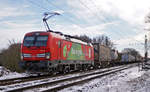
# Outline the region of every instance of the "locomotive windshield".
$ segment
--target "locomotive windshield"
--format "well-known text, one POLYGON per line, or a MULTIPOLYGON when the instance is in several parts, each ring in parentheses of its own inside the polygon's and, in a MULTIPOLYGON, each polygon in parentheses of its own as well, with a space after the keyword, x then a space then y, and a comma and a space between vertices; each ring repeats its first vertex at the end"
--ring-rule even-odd
POLYGON ((26 36, 24 39, 24 44, 22 45, 27 46, 46 46, 47 44, 48 36, 39 35, 37 36, 26 36))

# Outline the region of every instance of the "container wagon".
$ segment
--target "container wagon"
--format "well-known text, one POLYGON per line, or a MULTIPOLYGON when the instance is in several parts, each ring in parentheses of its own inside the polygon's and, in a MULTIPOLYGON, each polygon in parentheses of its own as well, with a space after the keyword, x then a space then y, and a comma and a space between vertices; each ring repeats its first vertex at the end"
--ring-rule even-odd
POLYGON ((110 62, 113 67, 116 63, 117 61, 118 63, 118 55, 119 55, 117 50, 113 49, 111 51, 111 62, 110 62))
POLYGON ((111 49, 109 47, 102 45, 98 43, 93 43, 94 49, 94 59, 95 67, 99 67, 98 68, 102 67, 106 67, 110 65, 111 59, 111 49))
POLYGON ((135 57, 127 53, 123 53, 121 57, 121 63, 132 63, 136 61, 135 57))

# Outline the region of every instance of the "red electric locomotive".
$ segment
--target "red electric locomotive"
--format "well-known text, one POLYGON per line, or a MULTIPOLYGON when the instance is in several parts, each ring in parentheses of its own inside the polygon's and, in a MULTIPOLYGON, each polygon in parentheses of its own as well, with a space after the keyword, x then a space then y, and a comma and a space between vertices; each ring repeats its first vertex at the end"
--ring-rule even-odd
POLYGON ((34 71, 38 72, 39 71, 58 72, 64 72, 72 70, 86 69, 94 65, 94 51, 93 46, 89 43, 87 43, 77 39, 74 37, 67 35, 63 35, 62 33, 58 32, 51 31, 48 25, 47 20, 53 16, 61 14, 54 12, 52 13, 44 13, 44 16, 43 21, 47 28, 47 32, 41 32, 43 31, 37 32, 31 32, 26 34, 24 38, 23 43, 21 46, 21 53, 22 61, 20 62, 20 66, 25 69, 30 71, 34 71))
POLYGON ((46 32, 41 31, 37 32, 31 32, 26 34, 24 38, 23 43, 21 46, 21 53, 22 61, 20 62, 20 66, 25 69, 31 71, 39 71, 58 72, 56 71, 64 72, 72 70, 85 69, 86 69, 94 65, 94 51, 93 46, 89 43, 87 43, 70 36, 61 34, 60 32, 46 32))

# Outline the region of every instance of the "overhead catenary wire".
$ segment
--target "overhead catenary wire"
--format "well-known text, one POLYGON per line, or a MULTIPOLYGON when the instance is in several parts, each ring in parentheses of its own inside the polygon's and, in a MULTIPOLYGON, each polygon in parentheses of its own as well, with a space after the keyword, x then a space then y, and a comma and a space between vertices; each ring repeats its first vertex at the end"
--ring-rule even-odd
MULTIPOLYGON (((98 20, 104 23, 107 23, 107 20, 106 22, 103 18, 102 20, 101 18, 98 14, 94 12, 85 4, 80 0, 78 0, 80 4, 84 6, 86 9, 87 7, 87 9, 92 15, 96 16, 98 20)), ((111 30, 113 30, 112 27, 111 30)), ((108 23, 109 23, 110 22, 108 22, 108 23)))
MULTIPOLYGON (((30 3, 36 6, 37 6, 42 9, 49 11, 52 11, 48 9, 49 8, 44 7, 39 4, 32 1, 28 0, 30 3)), ((70 20, 72 24, 72 22, 74 21, 70 20)), ((64 17, 64 15, 60 15, 63 16, 64 17)), ((66 17, 64 18, 67 19, 68 20, 66 17)))
MULTIPOLYGON (((107 23, 107 21, 103 19, 104 20, 99 19, 99 16, 92 11, 89 7, 80 0, 78 0, 80 4, 84 6, 84 7, 88 9, 88 11, 94 15, 94 16, 98 16, 96 17, 101 21, 103 21, 103 23, 107 23)), ((123 35, 116 31, 119 35, 115 34, 117 36, 118 36, 122 37, 123 35)), ((110 26, 111 28, 109 29, 113 30, 112 26, 110 26)))
MULTIPOLYGON (((46 0, 50 4, 56 8, 60 10, 65 11, 62 8, 57 7, 57 6, 47 0, 46 0)), ((67 18, 65 16, 62 15, 64 18, 71 21, 72 24, 74 24, 72 22, 74 22, 71 19, 67 17, 67 18)), ((36 5, 34 2, 31 2, 36 5)), ((42 9, 43 7, 40 6, 42 9)), ((44 8, 45 9, 45 7, 44 8)), ((87 32, 85 31, 85 32, 87 32)), ((39 6, 39 5, 38 5, 39 6)), ((69 16, 70 17, 70 16, 69 16)), ((98 16, 97 16, 98 17, 98 16)), ((102 21, 103 21, 103 20, 102 21)))
MULTIPOLYGON (((64 11, 64 9, 57 6, 48 0, 46 0, 48 3, 54 7, 60 10, 64 11)), ((69 20, 71 19, 71 20, 74 18, 71 18, 72 16, 68 16, 67 14, 66 16, 68 16, 67 18, 67 20, 69 19, 69 20), (68 18, 68 17, 70 17, 68 18)), ((76 20, 73 20, 73 21, 76 21, 76 20)), ((65 17, 65 14, 64 17, 65 17)), ((99 17, 97 16, 97 17, 99 17)), ((83 17, 83 16, 82 16, 83 17)), ((65 18, 66 19, 66 18, 65 18)))
MULTIPOLYGON (((50 10, 44 7, 41 7, 41 6, 37 4, 37 6, 39 6, 44 9, 48 10, 50 10)), ((64 16, 65 19, 70 20, 70 18, 67 17, 67 18, 64 16)), ((59 8, 59 7, 56 6, 56 8, 60 9, 59 8)), ((71 23, 73 22, 71 19, 71 23)), ((32 3, 34 4, 33 1, 32 3)), ((96 16, 98 17, 97 14, 96 16)), ((48 1, 49 0, 47 0, 47 1, 48 1)), ((54 6, 54 5, 53 4, 53 6, 54 6)), ((62 10, 62 9, 61 8, 61 10, 62 10)))
MULTIPOLYGON (((75 19, 74 21, 71 17, 70 19, 71 16, 66 17, 65 15, 60 15, 63 16, 64 19, 68 21, 69 19, 70 23, 75 24, 76 24, 75 21, 75 19), (68 17, 69 17, 69 18, 68 19, 68 17)), ((39 4, 36 3, 32 1, 31 2, 29 1, 31 3, 36 6, 39 6, 37 7, 50 11, 52 10, 47 9, 49 8, 44 7, 39 4)), ((52 3, 47 0, 46 1, 54 7, 60 10, 65 11, 63 9, 58 7, 52 3)))
MULTIPOLYGON (((58 7, 51 2, 47 0, 46 1, 50 3, 48 4, 50 4, 56 8, 57 8, 64 11, 62 8, 58 7)), ((99 19, 100 19, 98 15, 96 13, 96 17, 99 19)), ((69 17, 71 17, 70 15, 69 17)), ((88 7, 87 6, 87 8, 88 8, 88 7)), ((89 7, 89 9, 90 9, 90 8, 89 7)), ((102 19, 102 21, 103 21, 103 20, 102 19)))
MULTIPOLYGON (((90 11, 91 11, 89 7, 86 5, 80 0, 79 1, 80 3, 90 11)), ((118 33, 117 31, 118 35, 119 33, 122 38, 126 38, 128 36, 123 36, 125 35, 119 32, 118 33)), ((94 6, 95 6, 98 11, 100 11, 99 7, 98 9, 95 3, 91 0, 90 0, 94 6)), ((136 38, 131 37, 132 40, 133 38, 133 40, 141 43, 142 42, 135 39, 136 38)), ((105 17, 106 20, 109 20, 109 18, 105 17)), ((101 14, 102 14, 102 13, 101 12, 101 14)), ((96 14, 96 16, 97 16, 97 15, 96 14)), ((105 21, 104 20, 104 22, 105 22, 105 21)), ((124 32, 123 31, 123 33, 124 33, 124 32)))
POLYGON ((45 10, 50 11, 49 9, 42 6, 41 5, 34 2, 30 0, 27 1, 34 5, 39 7, 40 8, 45 10))
MULTIPOLYGON (((28 0, 30 4, 31 2, 31 4, 36 6, 47 11, 52 11, 48 9, 49 8, 44 7, 39 4, 32 1, 28 0)), ((72 20, 67 18, 63 15, 60 16, 62 16, 67 20, 71 21, 69 22, 73 24, 73 21, 72 20)), ((74 22, 74 24, 75 24, 75 23, 74 22)), ((45 24, 44 25, 45 27, 45 24)))
MULTIPOLYGON (((50 10, 46 8, 41 6, 41 5, 36 3, 32 1, 32 3, 30 2, 32 4, 39 7, 40 8, 47 10, 50 10)), ((62 16, 67 20, 71 21, 70 22, 70 23, 75 24, 77 25, 77 24, 73 22, 75 21, 73 21, 67 17, 67 19, 64 15, 60 15, 62 16)), ((58 7, 53 4, 53 7, 54 5, 56 9, 57 8, 61 10, 64 10, 58 7)), ((52 3, 51 4, 52 6, 52 3)), ((79 26, 80 25, 78 25, 78 26, 79 26)))
MULTIPOLYGON (((57 9, 64 11, 62 8, 58 7, 52 3, 50 1, 46 0, 48 3, 49 4, 50 4, 57 9)), ((64 15, 60 15, 62 16, 67 20, 68 20, 72 23, 73 21, 75 25, 76 24, 72 19, 68 18, 67 19, 64 15)))
MULTIPOLYGON (((91 3, 95 6, 96 10, 101 11, 97 6, 96 5, 93 0, 88 0, 92 2, 91 3)), ((122 36, 120 37, 127 37, 123 35, 127 33, 122 31, 124 34, 120 33, 122 32, 116 32, 122 36)), ((82 2, 80 1, 82 0, 79 0, 80 2, 81 3, 86 7, 89 9, 87 5, 86 5, 82 2)), ((105 20, 111 21, 112 20, 107 17, 105 17, 105 20)), ((138 42, 142 42, 140 41, 139 41, 133 38, 130 38, 138 42)), ((104 16, 102 12, 101 12, 102 16, 104 16)), ((113 23, 112 25, 114 25, 113 23)))
MULTIPOLYGON (((97 6, 94 2, 93 0, 88 0, 91 1, 94 6, 95 6, 98 11, 100 11, 102 10, 98 7, 97 6)), ((110 21, 112 20, 108 17, 105 17, 105 19, 110 21)), ((134 40, 140 43, 142 42, 140 41, 139 41, 134 38, 131 38, 134 40)), ((123 32, 124 34, 128 32, 123 32)), ((103 13, 102 11, 101 14, 103 14, 103 13)), ((127 33, 126 35, 128 35, 127 33)), ((104 16, 105 15, 103 15, 103 16, 104 16)))
MULTIPOLYGON (((49 4, 60 10, 64 11, 65 10, 55 5, 51 2, 47 0, 46 0, 49 4)), ((68 19, 70 19, 71 16, 69 16, 66 18, 64 15, 65 19, 69 20, 68 19)), ((85 29, 83 30, 86 30, 85 33, 89 32, 85 29)), ((76 24, 76 25, 80 26, 77 24, 76 24)), ((72 21, 71 23, 73 24, 72 21)), ((83 29, 83 28, 82 27, 82 29, 83 29)))

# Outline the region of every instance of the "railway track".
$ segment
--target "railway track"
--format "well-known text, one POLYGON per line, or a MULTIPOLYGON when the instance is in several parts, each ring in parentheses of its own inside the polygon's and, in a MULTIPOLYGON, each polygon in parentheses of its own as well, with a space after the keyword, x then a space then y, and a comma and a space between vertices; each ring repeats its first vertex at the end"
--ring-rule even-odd
MULTIPOLYGON (((12 84, 21 83, 29 81, 40 80, 40 79, 51 78, 60 76, 63 74, 59 74, 55 75, 49 75, 35 76, 30 76, 24 77, 14 78, 2 80, 0 80, 0 86, 11 85, 12 84)), ((74 73, 78 73, 76 72, 70 72, 72 73, 65 74, 63 75, 73 74, 74 73)), ((87 70, 86 72, 88 72, 87 70)))
MULTIPOLYGON (((19 92, 22 91, 29 90, 37 88, 39 88, 39 91, 50 92, 48 91, 52 92, 50 91, 56 91, 62 89, 62 88, 71 86, 84 81, 90 80, 95 78, 100 77, 116 72, 126 69, 131 67, 131 66, 129 67, 122 66, 113 68, 98 70, 94 72, 95 71, 92 71, 88 73, 76 74, 71 76, 63 75, 65 76, 54 77, 52 78, 46 77, 42 79, 43 78, 39 78, 32 80, 27 78, 26 81, 18 82, 15 83, 17 84, 12 83, 7 85, 7 82, 5 85, 1 86, 0 87, 0 91, 15 92, 13 91, 17 92, 15 91, 19 92), (47 90, 43 90, 42 87, 48 87, 47 90), (49 87, 50 85, 50 89, 49 87)), ((15 79, 14 81, 16 81, 15 79)))
POLYGON ((74 85, 75 85, 89 81, 93 79, 102 77, 116 72, 130 68, 131 67, 124 67, 126 68, 117 69, 110 71, 109 71, 102 73, 98 74, 96 73, 91 75, 91 74, 83 76, 76 78, 72 78, 67 81, 65 81, 57 83, 57 85, 51 84, 53 85, 48 85, 51 87, 43 88, 39 89, 39 92, 56 92, 62 89, 73 86, 74 85))
MULTIPOLYGON (((30 76, 24 77, 14 78, 10 79, 0 80, 0 86, 11 85, 11 84, 20 83, 28 81, 37 80, 50 77, 50 76, 51 75, 41 75, 39 76, 30 76)), ((51 76, 51 77, 55 77, 53 76, 51 76)))
MULTIPOLYGON (((29 81, 38 80, 46 78, 50 78, 60 76, 63 74, 58 74, 56 75, 48 75, 34 76, 28 76, 24 77, 14 78, 2 80, 0 80, 0 86, 10 85, 13 84, 25 82, 29 81)), ((70 72, 72 73, 64 74, 65 75, 72 74, 75 73, 79 73, 77 72, 70 72)), ((84 73, 91 71, 94 71, 92 70, 88 70, 90 71, 85 71, 84 73)))
MULTIPOLYGON (((24 77, 14 78, 2 80, 0 80, 0 86, 11 85, 12 84, 21 83, 29 81, 38 80, 47 78, 51 78, 61 76, 62 74, 53 75, 47 74, 46 75, 34 76, 31 75, 31 76, 24 77)), ((65 75, 76 73, 77 72, 70 72, 72 73, 64 74, 65 75)))

